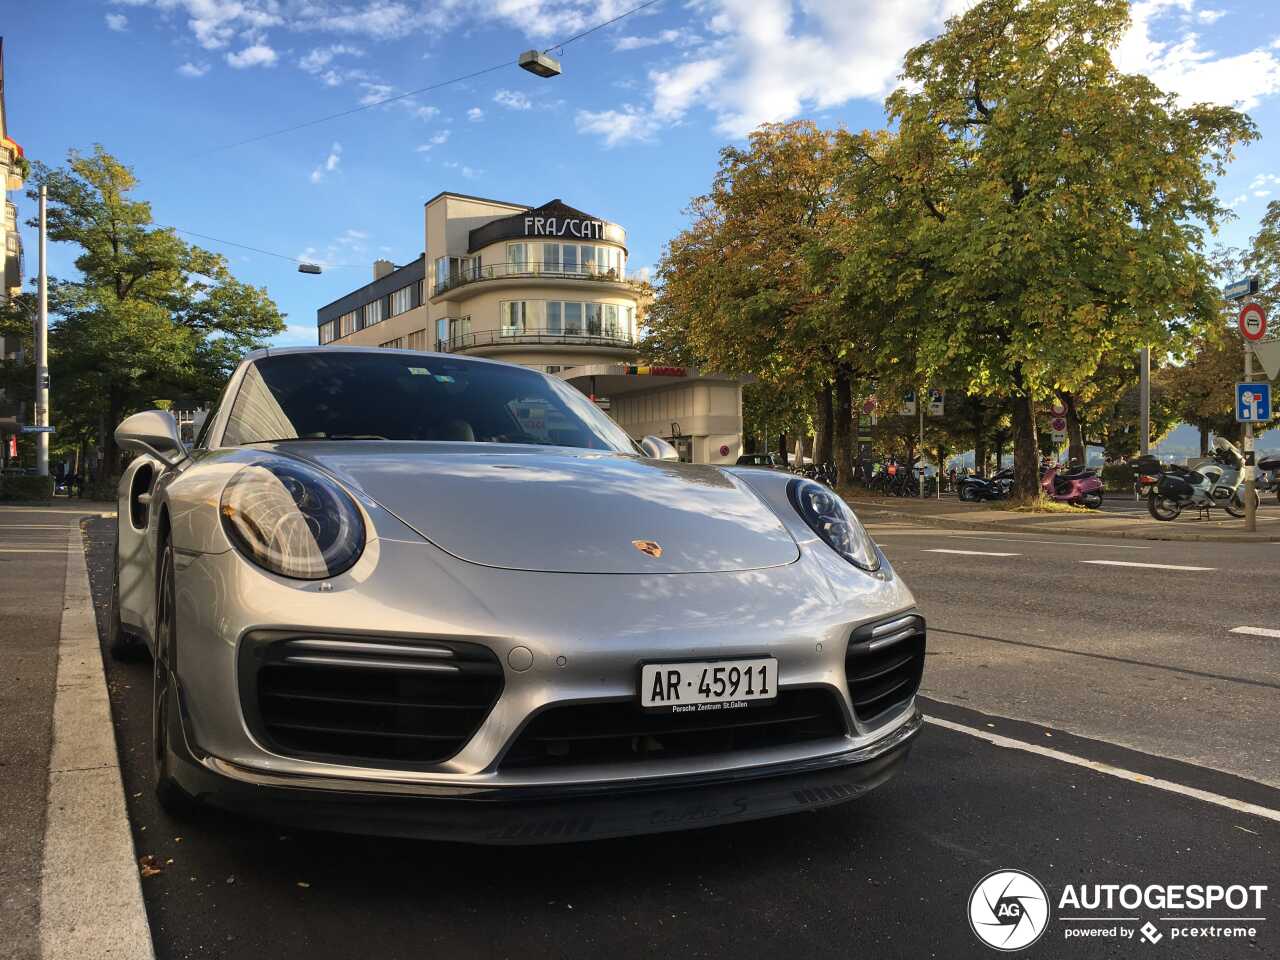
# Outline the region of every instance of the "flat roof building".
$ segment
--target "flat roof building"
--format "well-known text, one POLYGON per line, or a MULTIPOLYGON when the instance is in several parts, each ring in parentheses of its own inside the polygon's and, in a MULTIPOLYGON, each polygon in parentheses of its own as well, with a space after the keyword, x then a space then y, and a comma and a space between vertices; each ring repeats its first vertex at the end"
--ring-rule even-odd
POLYGON ((381 259, 374 264, 374 280, 318 310, 318 343, 399 348, 482 356, 514 363, 558 375, 590 396, 636 439, 652 433, 674 442, 683 459, 698 462, 733 462, 741 451, 741 384, 737 379, 680 367, 648 367, 639 362, 638 340, 647 301, 640 284, 627 279, 627 234, 622 226, 554 200, 537 207, 442 191, 424 205, 425 253, 402 267, 381 259))

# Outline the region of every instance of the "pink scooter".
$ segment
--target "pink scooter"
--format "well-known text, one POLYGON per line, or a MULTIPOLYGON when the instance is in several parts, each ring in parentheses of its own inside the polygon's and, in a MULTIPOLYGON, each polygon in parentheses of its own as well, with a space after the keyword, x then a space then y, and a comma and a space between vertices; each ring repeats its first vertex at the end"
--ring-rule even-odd
POLYGON ((1103 501, 1103 484, 1093 471, 1082 469, 1064 474, 1060 473, 1058 465, 1050 466, 1043 474, 1041 482, 1045 495, 1054 501, 1086 506, 1090 509, 1100 509, 1103 501))

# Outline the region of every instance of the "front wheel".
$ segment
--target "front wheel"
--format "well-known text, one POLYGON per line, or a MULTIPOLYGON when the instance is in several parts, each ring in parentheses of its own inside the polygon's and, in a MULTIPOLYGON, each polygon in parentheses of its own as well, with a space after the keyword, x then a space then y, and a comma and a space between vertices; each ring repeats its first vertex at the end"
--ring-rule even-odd
POLYGON ((1102 508, 1103 498, 1101 492, 1095 491, 1087 492, 1083 497, 1083 504, 1086 508, 1094 510, 1102 508))
POLYGON ((979 498, 975 487, 971 484, 965 484, 960 487, 958 492, 959 500, 966 502, 976 502, 979 498))
MULTIPOLYGON (((1224 503, 1224 508, 1233 518, 1242 518, 1246 516, 1245 489, 1242 485, 1234 493, 1231 498, 1224 503)), ((1261 499, 1256 489, 1253 491, 1255 510, 1260 506, 1261 499)))
POLYGON ((1149 512, 1153 518, 1159 521, 1173 521, 1180 515, 1182 507, 1178 502, 1161 496, 1153 492, 1148 499, 1149 512))
POLYGON ((171 736, 177 717, 176 692, 172 681, 176 667, 175 591, 173 549, 170 543, 166 543, 162 555, 157 588, 155 654, 153 658, 153 684, 152 765, 154 789, 161 807, 170 815, 180 816, 189 811, 191 800, 172 776, 173 750, 171 736))

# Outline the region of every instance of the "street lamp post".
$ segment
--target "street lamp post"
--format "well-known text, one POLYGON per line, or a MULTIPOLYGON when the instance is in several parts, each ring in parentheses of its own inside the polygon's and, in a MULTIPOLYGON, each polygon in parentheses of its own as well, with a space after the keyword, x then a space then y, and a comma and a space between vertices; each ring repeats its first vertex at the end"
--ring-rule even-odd
MULTIPOLYGON (((38 310, 35 333, 36 370, 35 421, 36 428, 48 427, 49 423, 49 382, 47 348, 47 277, 46 254, 47 224, 46 216, 47 186, 42 184, 39 190, 38 282, 38 310)), ((42 430, 36 433, 37 455, 37 476, 49 477, 49 434, 42 430)))

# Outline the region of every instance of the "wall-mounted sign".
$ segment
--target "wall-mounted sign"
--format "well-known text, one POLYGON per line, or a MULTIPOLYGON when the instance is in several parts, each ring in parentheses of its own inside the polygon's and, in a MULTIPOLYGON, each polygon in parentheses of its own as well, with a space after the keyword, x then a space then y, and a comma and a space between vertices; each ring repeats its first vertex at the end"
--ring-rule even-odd
POLYGON ((625 370, 628 375, 643 375, 677 377, 685 377, 689 374, 685 367, 666 366, 627 366, 625 370))

